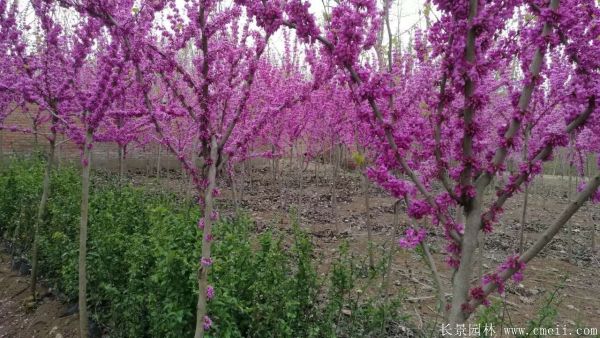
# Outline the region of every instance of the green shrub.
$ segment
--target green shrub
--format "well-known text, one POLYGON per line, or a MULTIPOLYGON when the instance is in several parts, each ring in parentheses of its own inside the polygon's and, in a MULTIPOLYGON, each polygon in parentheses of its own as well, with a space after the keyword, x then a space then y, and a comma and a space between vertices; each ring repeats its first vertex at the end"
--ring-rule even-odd
POLYGON ((31 159, 11 160, 8 164, 2 171, 0 177, 0 232, 3 238, 16 242, 21 250, 26 248, 32 241, 33 225, 37 215, 37 209, 41 192, 44 168, 42 162, 34 158, 31 159))
MULTIPOLYGON (((329 276, 318 277, 316 271, 317 262, 310 238, 296 226, 291 237, 274 229, 254 236, 252 220, 242 216, 235 219, 224 219, 214 226, 215 241, 213 247, 214 262, 210 277, 217 296, 209 302, 209 314, 215 325, 206 335, 213 337, 353 337, 385 336, 392 334, 394 323, 408 320, 400 314, 400 303, 356 292, 360 284, 367 287, 375 280, 366 267, 365 261, 358 261, 349 253, 347 244, 342 247, 329 276)), ((194 335, 197 298, 197 274, 201 238, 196 226, 199 215, 198 210, 189 210, 188 205, 172 194, 147 191, 98 174, 93 181, 90 200, 88 254, 88 301, 93 319, 113 337, 187 337, 194 335)), ((46 281, 64 294, 67 301, 76 302, 78 275, 77 271, 80 194, 79 169, 63 168, 53 173, 47 215, 41 228, 40 261, 41 272, 46 281)), ((20 224, 24 229, 31 227, 39 198, 43 168, 39 160, 14 161, 0 172, 0 229, 5 237, 20 224)), ((30 245, 32 238, 26 232, 17 239, 25 248, 30 245)))

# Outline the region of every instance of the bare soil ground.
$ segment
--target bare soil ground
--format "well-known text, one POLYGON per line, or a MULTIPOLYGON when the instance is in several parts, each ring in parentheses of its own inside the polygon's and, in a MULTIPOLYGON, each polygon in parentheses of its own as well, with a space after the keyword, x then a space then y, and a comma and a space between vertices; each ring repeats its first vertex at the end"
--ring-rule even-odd
MULTIPOLYGON (((331 205, 331 167, 321 164, 315 177, 314 163, 302 171, 297 164, 282 163, 282 169, 275 179, 269 164, 255 165, 251 175, 244 175, 243 196, 240 202, 241 208, 256 222, 256 231, 261 232, 268 228, 289 232, 294 221, 312 235, 321 273, 327 272, 343 240, 347 240, 351 251, 364 259, 368 250, 367 233, 360 173, 344 169, 340 172, 334 190, 338 200, 335 217, 331 205)), ((560 301, 557 325, 570 327, 600 327, 600 253, 591 251, 592 225, 600 221, 600 207, 587 205, 572 218, 574 260, 568 262, 568 238, 566 229, 561 232, 527 268, 522 284, 508 286, 504 304, 505 318, 509 318, 514 326, 525 326, 529 320, 536 318, 548 295, 564 282, 564 287, 558 292, 560 301)), ((376 187, 370 186, 370 222, 373 228, 373 242, 376 261, 392 250, 392 262, 387 291, 382 287, 386 282, 379 278, 364 288, 365 292, 386 294, 390 296, 402 294, 406 297, 405 310, 421 328, 434 320, 436 303, 434 285, 429 271, 418 254, 397 248, 398 235, 410 222, 401 210, 396 223, 394 211, 395 200, 376 187)), ((26 289, 28 279, 10 270, 7 256, 0 257, 0 337, 75 337, 77 330, 77 315, 59 318, 67 308, 43 290, 43 303, 34 310, 29 305, 26 289)), ((530 190, 528 220, 525 234, 528 247, 557 216, 568 203, 566 178, 546 175, 543 180, 536 181, 530 190)), ((504 214, 494 233, 485 237, 480 266, 483 273, 495 269, 516 247, 523 198, 520 194, 506 204, 504 214)), ((443 249, 444 241, 439 228, 429 233, 432 250, 447 292, 450 286, 451 273, 444 263, 443 249)), ((133 181, 138 184, 154 184, 159 188, 167 187, 185 194, 185 179, 178 178, 149 179, 144 176, 134 175, 133 181)), ((217 202, 222 213, 233 213, 232 191, 227 187, 217 202)), ((495 295, 495 300, 503 300, 499 295, 495 295)))
POLYGON ((67 308, 46 289, 42 287, 38 288, 41 299, 36 307, 33 306, 30 291, 30 278, 20 273, 11 269, 11 261, 8 255, 0 254, 0 338, 29 338, 38 337, 65 338, 78 336, 78 318, 76 314, 69 316, 60 317, 66 312, 67 308))

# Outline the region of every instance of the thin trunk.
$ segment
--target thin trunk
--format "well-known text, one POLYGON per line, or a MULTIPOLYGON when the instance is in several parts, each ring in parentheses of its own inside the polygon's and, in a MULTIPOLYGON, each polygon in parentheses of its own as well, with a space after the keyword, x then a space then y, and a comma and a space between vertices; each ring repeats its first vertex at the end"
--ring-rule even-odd
POLYGON ((521 225, 519 230, 518 253, 520 254, 523 252, 524 248, 524 242, 525 240, 524 235, 526 224, 526 219, 528 203, 529 190, 529 186, 526 182, 525 185, 524 198, 523 202, 521 220, 521 225))
POLYGON ((564 151, 561 151, 560 154, 561 154, 560 159, 560 171, 561 181, 564 182, 565 170, 566 162, 564 154, 564 151))
POLYGON ((433 278, 437 293, 437 297, 439 302, 438 312, 444 316, 446 309, 446 299, 445 294, 439 273, 436 266, 435 261, 429 249, 428 245, 424 242, 422 242, 421 247, 423 250, 425 260, 431 272, 433 278))
POLYGON ((594 254, 596 253, 596 225, 593 218, 591 220, 591 253, 594 254))
MULTIPOLYGON (((526 225, 526 220, 528 203, 529 191, 529 183, 525 182, 524 201, 523 199, 522 212, 520 226, 518 237, 518 253, 521 254, 524 249, 524 233, 526 225)), ((522 156, 523 162, 526 162, 528 158, 528 153, 529 133, 527 129, 524 134, 524 143, 523 152, 522 156)))
POLYGON ((586 170, 585 176, 590 177, 591 177, 591 166, 590 166, 592 161, 591 156, 593 155, 586 155, 586 170))
POLYGON ((125 168, 125 146, 123 145, 119 145, 118 147, 119 167, 119 175, 120 179, 123 179, 124 178, 125 168))
POLYGON ((39 149, 38 132, 38 127, 36 123, 34 122, 33 126, 34 144, 34 150, 36 153, 39 149))
POLYGON ((483 276, 483 268, 485 257, 485 238, 484 234, 480 232, 478 235, 477 243, 478 251, 478 259, 477 257, 478 265, 478 278, 481 280, 483 276))
POLYGON ((365 212, 365 222, 367 230, 368 244, 369 265, 370 269, 374 270, 375 268, 373 249, 372 232, 372 228, 370 218, 369 187, 369 183, 368 179, 366 175, 362 175, 363 177, 363 189, 365 212))
MULTIPOLYGON (((16 253, 17 255, 17 244, 19 241, 18 239, 20 232, 21 223, 22 222, 18 221, 15 227, 12 238, 11 262, 11 268, 14 268, 16 253)), ((23 219, 23 206, 21 206, 20 215, 19 219, 23 219)))
POLYGON ((4 162, 4 137, 3 139, 4 134, 2 129, 0 129, 0 166, 3 166, 4 162))
POLYGON ((157 162, 156 167, 156 176, 159 180, 161 176, 161 160, 162 146, 160 143, 158 146, 157 162))
POLYGON ((333 153, 333 160, 334 162, 332 168, 332 183, 330 192, 331 194, 332 219, 335 226, 335 233, 338 234, 339 232, 339 225, 337 219, 337 202, 336 189, 338 170, 339 161, 338 160, 338 153, 335 148, 331 150, 335 153, 333 153))
POLYGON ((239 181, 240 183, 238 187, 239 187, 239 200, 240 204, 242 203, 244 199, 245 187, 245 182, 246 170, 244 165, 242 163, 242 167, 240 169, 240 179, 239 181))
POLYGON ((303 166, 304 162, 304 157, 305 159, 304 153, 302 150, 304 149, 301 142, 299 142, 298 145, 298 150, 297 152, 299 171, 302 171, 303 166))
POLYGON ((277 182, 277 175, 276 160, 274 155, 275 151, 275 146, 272 145, 272 149, 271 153, 272 153, 271 163, 272 175, 273 179, 273 183, 277 182))
POLYGON ((294 149, 294 145, 292 144, 290 148, 290 156, 289 161, 290 171, 293 170, 294 149))
MULTIPOLYGON (((573 163, 575 154, 574 151, 574 146, 573 139, 571 136, 571 143, 569 160, 568 165, 568 192, 567 194, 569 203, 572 203, 573 189, 572 185, 573 181, 573 170, 574 168, 573 163)), ((573 264, 573 231, 572 222, 570 219, 567 224, 567 237, 568 245, 567 243, 568 251, 568 261, 573 264)))
MULTIPOLYGON (((392 244, 389 251, 387 265, 385 269, 383 285, 384 297, 387 297, 389 294, 389 288, 390 284, 391 274, 392 261, 393 255, 396 249, 396 245, 392 244)), ((400 200, 397 200, 394 204, 394 216, 393 223, 394 229, 393 238, 397 238, 400 226, 400 216, 399 218, 400 210, 400 200)))
POLYGON ((50 192, 50 178, 54 160, 56 144, 56 133, 54 130, 50 143, 50 147, 44 175, 42 196, 38 208, 36 221, 34 225, 34 238, 32 250, 32 271, 31 278, 32 276, 31 287, 32 297, 35 302, 36 300, 36 289, 38 273, 39 235, 40 227, 43 221, 43 217, 45 213, 48 199, 50 192))
POLYGON ((55 165, 57 169, 60 169, 61 167, 62 146, 62 144, 64 142, 61 141, 54 151, 56 151, 55 158, 55 165))
POLYGON ((308 156, 304 156, 306 157, 303 159, 304 166, 302 170, 302 172, 305 172, 308 168, 310 164, 310 160, 308 156))
POLYGON ((204 337, 204 318, 207 314, 207 302, 206 291, 208 284, 208 271, 210 267, 211 256, 211 246, 212 238, 211 232, 212 222, 211 215, 213 211, 213 191, 216 186, 216 166, 218 154, 218 147, 216 137, 212 135, 210 156, 211 162, 208 174, 208 186, 205 192, 204 225, 202 244, 202 254, 199 271, 199 292, 197 306, 197 312, 195 334, 195 338, 200 338, 204 337))
MULTIPOLYGON (((567 249, 569 257, 569 263, 573 263, 573 221, 572 223, 570 219, 567 223, 567 249)), ((569 191, 567 193, 567 198, 570 204, 572 202, 573 181, 573 169, 572 165, 569 165, 569 188, 568 186, 569 191)))
POLYGON ((249 159, 247 162, 248 172, 249 182, 249 186, 250 190, 254 190, 254 185, 253 172, 253 168, 252 159, 249 159))
POLYGON ((83 155, 82 183, 81 211, 79 241, 79 257, 78 261, 79 273, 79 326, 80 338, 88 338, 88 317, 86 292, 87 284, 86 260, 87 252, 88 223, 89 201, 90 174, 91 162, 91 148, 93 132, 89 128, 86 133, 86 138, 84 146, 83 155))
POLYGON ((239 209, 239 198, 238 194, 236 181, 235 166, 233 166, 232 169, 230 176, 229 174, 231 184, 235 210, 236 214, 238 213, 239 209))
MULTIPOLYGON (((191 210, 191 206, 192 192, 194 188, 194 178, 192 174, 188 174, 188 177, 185 196, 186 200, 186 203, 189 203, 188 214, 191 210)), ((198 147, 199 141, 197 138, 193 143, 190 157, 195 168, 199 165, 197 163, 198 161, 198 147)), ((185 168, 182 164, 182 172, 185 173, 185 168)))

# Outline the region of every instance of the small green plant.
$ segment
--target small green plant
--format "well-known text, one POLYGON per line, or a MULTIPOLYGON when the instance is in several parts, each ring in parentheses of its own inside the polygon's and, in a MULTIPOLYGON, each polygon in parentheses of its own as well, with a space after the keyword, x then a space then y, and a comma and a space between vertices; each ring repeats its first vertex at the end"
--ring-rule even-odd
MULTIPOLYGON (((544 337, 534 332, 540 332, 535 328, 556 328, 556 319, 558 315, 558 307, 561 303, 561 299, 558 292, 563 288, 567 276, 563 276, 559 284, 546 297, 541 307, 538 309, 536 318, 528 321, 527 326, 524 330, 525 333, 521 335, 516 335, 516 337, 544 337)), ((477 315, 476 321, 481 327, 490 326, 495 328, 514 327, 511 319, 505 308, 505 305, 502 300, 494 300, 491 305, 480 310, 477 315)), ((481 337, 493 337, 482 331, 481 337)))
POLYGON ((535 319, 529 321, 525 335, 521 335, 517 337, 543 337, 543 335, 535 334, 534 328, 552 328, 556 326, 556 319, 558 315, 558 306, 561 304, 562 300, 558 292, 564 288, 567 277, 563 275, 558 285, 554 289, 554 290, 547 295, 541 307, 538 311, 535 319))

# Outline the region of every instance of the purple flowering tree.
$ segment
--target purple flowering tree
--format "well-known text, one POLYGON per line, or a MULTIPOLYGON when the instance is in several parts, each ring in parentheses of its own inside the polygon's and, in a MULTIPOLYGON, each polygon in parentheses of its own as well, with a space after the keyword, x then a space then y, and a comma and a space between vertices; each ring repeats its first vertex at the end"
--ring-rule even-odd
MULTIPOLYGON (((427 39, 416 38, 415 50, 419 62, 402 64, 402 58, 394 59, 388 71, 375 71, 360 61, 359 55, 371 48, 378 15, 375 1, 343 0, 333 9, 324 34, 319 34, 305 10, 290 11, 286 26, 295 28, 321 43, 322 51, 347 77, 347 82, 359 95, 365 107, 359 117, 370 123, 379 154, 374 160, 377 165, 368 171, 370 177, 397 197, 411 197, 408 215, 415 219, 427 218, 444 229, 447 237, 447 262, 455 270, 452 285, 452 299, 447 315, 451 324, 463 323, 492 291, 502 291, 505 281, 511 278, 519 280, 525 264, 539 253, 582 205, 593 196, 600 183, 598 174, 589 181, 574 200, 534 244, 520 255, 511 256, 493 272, 484 277, 480 286, 470 284, 479 233, 490 233, 501 214, 503 204, 541 172, 542 163, 550 159, 555 148, 567 145, 569 137, 586 130, 595 130, 598 120, 596 97, 599 93, 598 62, 593 56, 599 52, 595 35, 599 28, 598 7, 594 1, 552 1, 543 3, 518 1, 431 1, 442 15, 426 33, 427 39), (530 132, 539 142, 532 142, 505 186, 497 189, 495 201, 484 203, 484 194, 495 176, 507 171, 506 158, 519 158, 524 140, 530 132), (521 75, 514 81, 507 81, 506 74, 516 65, 521 75), (562 76, 564 97, 555 93, 557 76, 562 76), (518 24, 524 12, 536 20, 518 24), (406 178, 396 178, 394 171, 401 173, 406 178), (534 106, 536 96, 543 105, 534 106), (552 110, 552 114, 543 113, 544 108, 552 110), (436 186, 445 188, 440 193, 436 186)), ((401 244, 411 247, 424 240, 423 232, 414 229, 407 232, 401 244)), ((289 1, 297 9, 302 7, 299 1, 289 1)))

